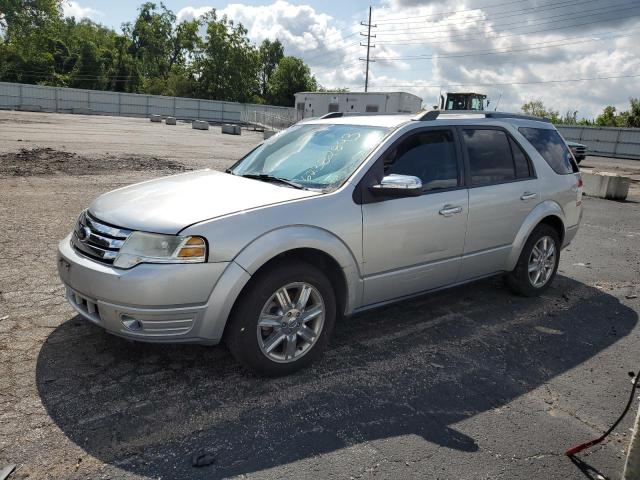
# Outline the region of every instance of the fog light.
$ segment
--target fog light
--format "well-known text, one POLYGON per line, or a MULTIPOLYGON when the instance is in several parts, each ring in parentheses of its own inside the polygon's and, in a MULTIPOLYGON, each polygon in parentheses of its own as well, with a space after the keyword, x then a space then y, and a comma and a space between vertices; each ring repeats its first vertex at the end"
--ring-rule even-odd
POLYGON ((142 325, 140 321, 135 318, 128 315, 122 315, 121 317, 121 321, 124 327, 127 329, 131 331, 138 331, 142 329, 142 325))

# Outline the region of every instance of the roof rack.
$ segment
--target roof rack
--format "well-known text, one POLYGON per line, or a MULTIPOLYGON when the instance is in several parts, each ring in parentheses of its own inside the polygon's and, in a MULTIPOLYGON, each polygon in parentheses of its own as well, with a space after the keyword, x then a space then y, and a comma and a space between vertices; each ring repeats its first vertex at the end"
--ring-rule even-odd
POLYGON ((388 116, 403 115, 402 113, 396 112, 331 112, 317 118, 319 119, 326 119, 346 117, 371 116, 388 116))
POLYGON ((323 119, 339 118, 344 116, 344 112, 330 112, 318 118, 323 119))
POLYGON ((551 123, 551 120, 541 117, 517 114, 505 112, 485 111, 463 110, 430 110, 432 111, 422 112, 415 116, 412 120, 419 121, 432 121, 437 119, 441 115, 484 115, 485 118, 492 118, 496 119, 505 118, 529 120, 542 121, 542 122, 551 123))

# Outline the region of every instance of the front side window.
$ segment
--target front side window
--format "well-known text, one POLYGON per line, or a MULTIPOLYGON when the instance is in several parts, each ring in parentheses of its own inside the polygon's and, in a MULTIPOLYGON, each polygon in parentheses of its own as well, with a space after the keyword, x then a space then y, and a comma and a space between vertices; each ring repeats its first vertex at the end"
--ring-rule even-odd
POLYGON ((392 174, 398 174, 415 176, 421 179, 425 191, 458 187, 458 164, 452 131, 444 130, 442 131, 425 131, 414 134, 403 140, 391 149, 384 157, 384 165, 385 175, 392 174))
POLYGON ((268 176, 281 178, 295 183, 305 188, 327 190, 339 187, 356 169, 370 152, 382 141, 388 129, 379 127, 339 124, 308 124, 294 126, 268 140, 251 152, 232 169, 230 173, 241 176, 268 176))
POLYGON ((516 179, 515 168, 508 137, 505 131, 489 129, 463 129, 463 136, 468 155, 471 180, 473 186, 504 182, 516 179))
POLYGON ((553 129, 547 129, 524 127, 520 127, 519 131, 533 146, 555 172, 559 174, 567 174, 579 172, 579 170, 573 159, 574 158, 557 131, 553 129))

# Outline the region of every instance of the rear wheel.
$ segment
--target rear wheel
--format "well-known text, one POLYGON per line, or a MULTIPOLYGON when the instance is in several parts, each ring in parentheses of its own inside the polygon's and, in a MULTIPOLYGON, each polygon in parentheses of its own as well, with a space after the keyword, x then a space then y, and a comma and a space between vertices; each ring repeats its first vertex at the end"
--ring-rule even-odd
POLYGON ((240 299, 229 324, 226 341, 231 353, 244 365, 261 374, 269 376, 285 375, 308 365, 321 355, 335 323, 336 308, 334 291, 327 277, 314 266, 304 263, 293 265, 278 265, 258 275, 251 283, 240 299))
POLYGON ((547 224, 540 224, 532 232, 522 251, 515 269, 506 277, 507 285, 515 292, 527 296, 534 296, 540 294, 548 288, 556 275, 560 253, 560 243, 559 236, 556 230, 547 224))

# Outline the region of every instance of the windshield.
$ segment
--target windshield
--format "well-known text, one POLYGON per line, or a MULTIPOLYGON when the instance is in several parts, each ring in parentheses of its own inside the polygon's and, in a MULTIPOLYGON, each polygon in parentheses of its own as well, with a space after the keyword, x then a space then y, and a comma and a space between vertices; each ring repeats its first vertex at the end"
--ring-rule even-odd
POLYGON ((232 169, 231 173, 241 176, 265 176, 281 178, 295 183, 305 188, 327 190, 339 187, 351 175, 364 159, 381 141, 387 132, 387 128, 353 125, 308 124, 294 126, 268 140, 250 153, 232 169))

